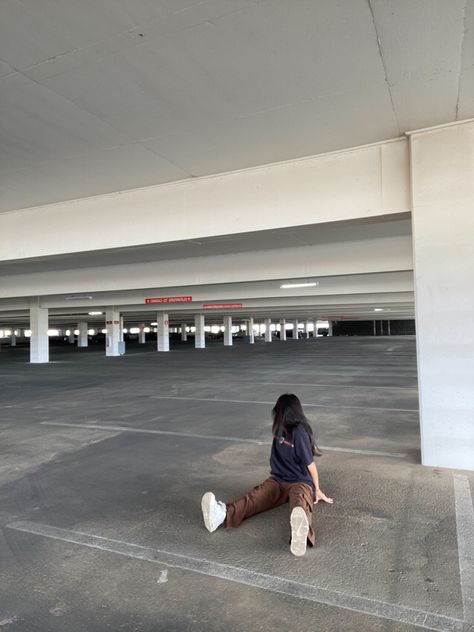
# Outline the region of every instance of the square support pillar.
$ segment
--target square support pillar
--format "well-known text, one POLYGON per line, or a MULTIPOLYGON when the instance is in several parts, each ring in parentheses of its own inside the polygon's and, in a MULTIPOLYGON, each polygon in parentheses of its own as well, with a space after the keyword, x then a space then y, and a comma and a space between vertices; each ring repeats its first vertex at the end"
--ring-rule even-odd
POLYGON ((195 314, 195 348, 205 348, 205 318, 203 314, 195 314))
POLYGON ((170 350, 169 339, 169 317, 167 313, 163 313, 159 312, 157 315, 157 351, 162 352, 167 352, 170 350))
POLYGON ((281 319, 280 322, 280 339, 281 341, 285 341, 287 340, 286 331, 286 321, 285 319, 281 319))
POLYGON ((333 321, 328 321, 328 336, 332 336, 333 334, 333 321))
POLYGON ((145 324, 143 323, 139 325, 139 329, 138 340, 139 344, 144 344, 146 343, 146 339, 145 324))
POLYGON ((230 316, 224 316, 224 346, 232 346, 233 342, 232 335, 232 317, 230 316))
POLYGON ((77 346, 80 347, 87 347, 88 345, 88 323, 84 321, 80 321, 77 326, 78 330, 78 337, 77 346))
POLYGON ((474 229, 474 120, 437 127, 409 134, 410 146, 416 329, 419 393, 420 397, 421 444, 423 465, 474 470, 474 329, 471 324, 474 311, 474 295, 472 288, 474 273, 473 239, 474 229), (447 317, 454 325, 447 333, 446 326, 447 317))
POLYGON ((124 321, 123 316, 120 316, 120 327, 119 336, 120 342, 124 342, 124 330, 123 332, 124 326, 124 321))
POLYGON ((75 338, 74 329, 72 325, 70 331, 69 329, 68 342, 70 344, 74 344, 75 340, 75 338))
POLYGON ((11 347, 15 347, 17 344, 17 337, 13 329, 10 338, 10 343, 11 347))
POLYGON ((30 308, 30 328, 31 332, 30 341, 30 363, 45 363, 49 362, 49 350, 48 327, 48 309, 35 306, 30 308))
POLYGON ((120 314, 118 310, 108 309, 105 314, 105 321, 107 333, 106 334, 106 356, 111 357, 119 356, 120 354, 119 350, 120 334, 120 314))
POLYGON ((181 340, 182 342, 186 342, 187 340, 187 327, 186 323, 182 323, 181 326, 181 340))
POLYGON ((309 321, 306 321, 304 325, 304 329, 305 337, 307 340, 309 337, 309 321))
POLYGON ((255 340, 254 329, 254 318, 252 317, 248 319, 247 324, 247 335, 248 343, 250 344, 254 344, 255 340))
POLYGON ((265 328, 265 342, 272 342, 271 322, 271 318, 267 318, 264 320, 265 328))
POLYGON ((298 320, 293 320, 293 339, 297 340, 298 338, 298 320))

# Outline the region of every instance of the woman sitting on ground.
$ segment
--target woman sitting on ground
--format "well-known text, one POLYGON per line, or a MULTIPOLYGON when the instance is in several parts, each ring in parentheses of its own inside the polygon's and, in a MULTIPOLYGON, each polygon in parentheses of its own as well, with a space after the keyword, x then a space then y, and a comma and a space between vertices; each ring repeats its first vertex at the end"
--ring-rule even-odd
POLYGON ((238 500, 228 504, 217 500, 211 491, 203 495, 201 504, 205 526, 211 533, 224 523, 226 528, 238 527, 245 519, 283 504, 289 501, 291 531, 290 550, 297 557, 305 554, 307 542, 314 547, 315 536, 312 524, 313 504, 317 504, 320 500, 332 504, 333 500, 325 495, 319 487, 319 475, 312 457, 322 455, 314 442, 312 429, 303 411, 301 403, 295 394, 284 394, 279 397, 272 412, 273 422, 273 439, 270 460, 271 476, 238 500))

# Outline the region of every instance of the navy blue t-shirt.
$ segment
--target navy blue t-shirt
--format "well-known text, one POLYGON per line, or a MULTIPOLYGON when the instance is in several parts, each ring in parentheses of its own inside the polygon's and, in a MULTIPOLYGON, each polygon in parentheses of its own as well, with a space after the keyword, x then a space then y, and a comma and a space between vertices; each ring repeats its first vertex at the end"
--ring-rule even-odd
POLYGON ((309 472, 307 466, 313 463, 313 457, 310 437, 302 425, 297 425, 294 429, 291 436, 287 437, 279 438, 274 437, 272 445, 270 460, 271 475, 280 482, 287 483, 303 482, 308 484, 314 489, 313 481, 309 472))

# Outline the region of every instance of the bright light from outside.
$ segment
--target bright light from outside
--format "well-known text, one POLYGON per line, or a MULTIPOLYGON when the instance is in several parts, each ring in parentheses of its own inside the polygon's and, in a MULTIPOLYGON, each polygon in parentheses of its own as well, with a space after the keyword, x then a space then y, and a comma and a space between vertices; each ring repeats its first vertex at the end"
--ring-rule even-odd
POLYGON ((59 330, 57 329, 48 329, 48 336, 59 336, 59 330))
POLYGON ((77 329, 74 330, 74 335, 78 335, 77 336, 79 335, 79 330, 77 329))
POLYGON ((211 332, 214 334, 218 334, 220 331, 220 326, 218 325, 212 325, 211 328, 211 332))
POLYGON ((104 313, 100 311, 92 311, 87 314, 92 315, 101 315, 104 313))
POLYGON ((279 287, 282 289, 300 288, 305 287, 313 287, 319 285, 319 282, 308 282, 304 283, 293 283, 283 284, 279 287))
POLYGON ((144 327, 144 331, 145 333, 149 333, 150 331, 150 327, 144 327))
POLYGON ((25 331, 25 337, 31 337, 31 330, 27 329, 25 331))
POLYGON ((139 334, 140 332, 140 328, 138 327, 131 327, 129 331, 132 334, 139 334))
POLYGON ((11 330, 5 330, 4 332, 4 336, 6 337, 11 336, 11 332, 12 334, 11 330))
POLYGON ((71 330, 67 329, 65 332, 65 334, 66 336, 70 336, 71 334, 71 330))
POLYGON ((105 328, 104 327, 101 331, 102 334, 107 334, 107 329, 105 328))
POLYGON ((124 334, 127 333, 128 333, 128 329, 127 328, 123 328, 123 330, 122 330, 124 334))
POLYGON ((157 322, 151 322, 150 325, 153 326, 157 326, 157 322))
POLYGON ((92 335, 91 336, 95 335, 95 329, 91 328, 92 329, 88 329, 88 335, 92 335))

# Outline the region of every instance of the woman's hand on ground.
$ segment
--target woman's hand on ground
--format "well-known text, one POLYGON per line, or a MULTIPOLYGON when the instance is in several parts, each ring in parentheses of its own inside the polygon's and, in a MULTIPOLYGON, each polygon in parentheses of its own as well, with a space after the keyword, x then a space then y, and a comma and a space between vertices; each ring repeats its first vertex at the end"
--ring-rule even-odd
POLYGON ((330 497, 326 496, 322 490, 318 489, 315 495, 314 505, 315 504, 317 504, 320 500, 329 504, 333 504, 334 500, 330 497))

